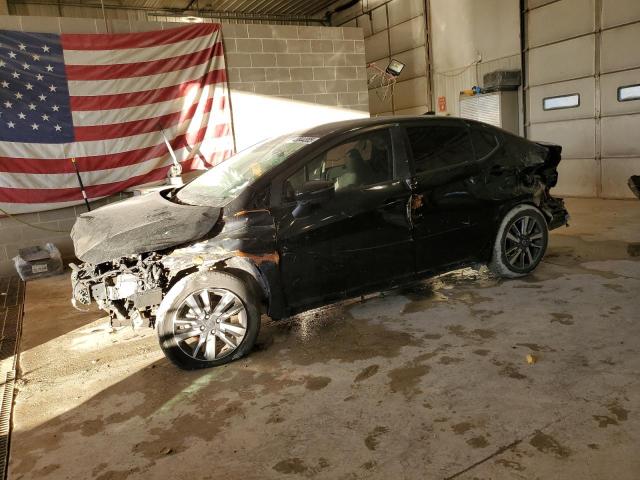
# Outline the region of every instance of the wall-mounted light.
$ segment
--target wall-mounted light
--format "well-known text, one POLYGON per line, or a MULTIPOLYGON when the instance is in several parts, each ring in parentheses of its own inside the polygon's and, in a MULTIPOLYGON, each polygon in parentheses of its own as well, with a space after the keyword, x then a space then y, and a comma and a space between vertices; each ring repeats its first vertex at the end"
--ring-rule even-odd
POLYGON ((402 71, 405 66, 405 64, 395 59, 392 59, 388 65, 385 72, 396 77, 400 75, 402 71))

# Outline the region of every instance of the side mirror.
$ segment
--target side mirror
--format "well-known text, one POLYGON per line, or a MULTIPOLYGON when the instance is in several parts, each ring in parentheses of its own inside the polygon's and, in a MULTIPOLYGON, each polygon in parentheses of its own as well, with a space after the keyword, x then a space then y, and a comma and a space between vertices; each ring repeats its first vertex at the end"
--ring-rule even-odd
POLYGON ((316 180, 312 181, 309 181, 303 184, 301 193, 298 194, 296 198, 298 204, 292 213, 294 217, 300 217, 305 215, 312 211, 317 206, 327 201, 333 197, 335 193, 335 185, 333 181, 316 180))

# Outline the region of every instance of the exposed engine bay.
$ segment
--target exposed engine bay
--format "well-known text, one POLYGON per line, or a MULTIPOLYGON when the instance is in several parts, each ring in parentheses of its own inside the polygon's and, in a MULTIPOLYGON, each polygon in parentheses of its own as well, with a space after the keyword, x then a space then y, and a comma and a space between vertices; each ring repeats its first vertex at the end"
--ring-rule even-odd
POLYGON ((80 266, 71 263, 73 294, 72 303, 76 308, 80 309, 95 302, 99 308, 110 313, 112 326, 132 325, 136 327, 153 325, 155 312, 163 297, 163 290, 168 284, 168 275, 161 262, 162 256, 156 253, 147 253, 123 258, 116 261, 102 263, 98 265, 85 263, 80 266))

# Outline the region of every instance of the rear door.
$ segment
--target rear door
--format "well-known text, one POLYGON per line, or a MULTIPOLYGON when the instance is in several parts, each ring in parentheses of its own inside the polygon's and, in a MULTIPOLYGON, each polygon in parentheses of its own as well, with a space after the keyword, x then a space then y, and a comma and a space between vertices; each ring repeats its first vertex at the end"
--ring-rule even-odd
POLYGON ((426 122, 405 124, 405 129, 412 158, 414 198, 412 202, 412 217, 416 266, 416 271, 422 273, 437 270, 476 258, 483 246, 485 234, 482 230, 483 222, 486 215, 486 205, 472 194, 469 181, 479 170, 479 164, 475 159, 468 126, 463 121, 430 119, 426 122))
POLYGON ((411 227, 406 213, 411 192, 408 182, 408 167, 403 140, 399 127, 391 128, 379 128, 345 138, 329 147, 281 178, 282 190, 280 205, 273 209, 277 224, 281 274, 287 300, 294 312, 317 305, 395 283, 414 274, 411 227), (302 192, 304 183, 318 180, 334 182, 335 195, 302 216, 296 213, 297 195, 302 192))

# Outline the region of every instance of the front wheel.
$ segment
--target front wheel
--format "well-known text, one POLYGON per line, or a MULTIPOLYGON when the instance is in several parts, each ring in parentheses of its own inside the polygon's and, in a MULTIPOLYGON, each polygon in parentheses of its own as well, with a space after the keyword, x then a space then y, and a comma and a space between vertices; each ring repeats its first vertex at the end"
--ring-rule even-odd
POLYGON ((195 273, 184 278, 174 285, 164 298, 157 312, 157 331, 161 348, 169 360, 180 368, 188 370, 218 366, 239 358, 248 353, 255 343, 260 328, 260 313, 251 288, 238 278, 225 272, 209 271, 195 273))
POLYGON ((509 211, 503 219, 497 233, 492 254, 492 258, 489 267, 497 275, 508 278, 516 278, 524 276, 531 272, 539 265, 546 251, 548 240, 548 228, 545 218, 539 210, 531 205, 518 205, 509 211))

